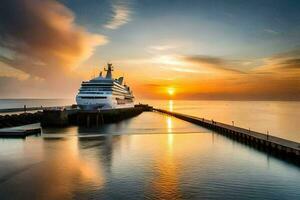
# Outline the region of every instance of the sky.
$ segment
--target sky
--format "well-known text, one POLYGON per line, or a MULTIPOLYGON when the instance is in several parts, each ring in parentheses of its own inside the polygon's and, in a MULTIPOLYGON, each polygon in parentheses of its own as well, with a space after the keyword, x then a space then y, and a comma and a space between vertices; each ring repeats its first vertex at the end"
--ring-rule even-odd
POLYGON ((212 0, 208 1, 200 0, 41 0, 2 0, 0 7, 0 98, 74 98, 83 80, 88 80, 96 76, 109 61, 115 66, 115 76, 125 76, 125 81, 132 89, 137 99, 188 99, 199 100, 203 99, 232 100, 300 100, 300 0, 254 0, 250 1, 236 0, 212 0))

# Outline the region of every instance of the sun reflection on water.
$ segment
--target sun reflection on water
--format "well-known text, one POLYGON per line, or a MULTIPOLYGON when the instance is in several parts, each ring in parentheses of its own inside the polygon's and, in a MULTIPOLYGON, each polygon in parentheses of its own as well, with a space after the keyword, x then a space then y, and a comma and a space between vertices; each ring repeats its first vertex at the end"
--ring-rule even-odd
POLYGON ((171 116, 166 116, 166 120, 167 138, 166 140, 162 139, 161 143, 163 143, 167 146, 163 147, 162 145, 161 154, 156 158, 157 162, 157 169, 155 178, 153 182, 153 186, 155 193, 158 197, 158 199, 178 199, 181 195, 180 191, 178 188, 178 166, 174 163, 176 163, 173 151, 175 147, 174 145, 175 141, 175 135, 173 134, 174 128, 174 120, 171 116))
POLYGON ((169 111, 173 112, 173 100, 169 100, 168 103, 168 107, 169 111))
POLYGON ((167 118, 167 124, 168 140, 168 145, 169 149, 172 149, 173 143, 173 135, 172 130, 173 126, 172 123, 172 119, 169 115, 167 118))

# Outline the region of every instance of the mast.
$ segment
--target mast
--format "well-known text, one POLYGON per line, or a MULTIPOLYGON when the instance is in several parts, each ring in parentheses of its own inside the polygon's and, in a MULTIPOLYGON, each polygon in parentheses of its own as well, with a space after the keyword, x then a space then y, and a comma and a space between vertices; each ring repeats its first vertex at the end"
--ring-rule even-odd
POLYGON ((113 67, 111 63, 107 63, 107 70, 106 68, 104 69, 107 73, 106 74, 106 78, 108 79, 112 79, 112 75, 113 67))

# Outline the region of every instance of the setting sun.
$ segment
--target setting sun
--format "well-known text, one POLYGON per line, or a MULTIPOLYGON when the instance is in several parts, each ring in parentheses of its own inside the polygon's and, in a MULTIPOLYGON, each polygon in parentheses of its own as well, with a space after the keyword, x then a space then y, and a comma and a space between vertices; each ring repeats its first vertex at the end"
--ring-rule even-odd
POLYGON ((175 88, 170 87, 166 89, 168 90, 167 91, 170 96, 174 95, 175 91, 175 88))

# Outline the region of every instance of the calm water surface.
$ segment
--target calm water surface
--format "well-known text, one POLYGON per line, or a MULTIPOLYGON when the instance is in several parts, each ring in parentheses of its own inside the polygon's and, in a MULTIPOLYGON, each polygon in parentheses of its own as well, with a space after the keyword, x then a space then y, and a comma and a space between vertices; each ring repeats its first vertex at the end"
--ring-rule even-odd
POLYGON ((23 108, 24 104, 25 105, 28 107, 53 106, 63 106, 70 105, 74 103, 75 103, 74 99, 0 99, 0 109, 9 108, 23 108))
POLYGON ((229 124, 234 123, 234 125, 253 130, 263 133, 267 133, 267 131, 272 135, 295 141, 300 142, 300 101, 177 101, 173 100, 165 101, 147 101, 146 102, 157 107, 173 111, 214 120, 229 124))
POLYGON ((25 140, 13 139, 0 139, 0 200, 13 199, 268 199, 300 199, 300 168, 239 143, 200 127, 188 123, 169 116, 148 112, 131 119, 115 124, 106 125, 99 129, 88 129, 73 127, 58 129, 44 129, 41 137, 29 137, 25 140))
MULTIPOLYGON (((192 101, 170 100, 138 100, 135 102, 147 103, 156 107, 196 116, 214 120, 230 124, 234 123, 237 126, 265 133, 269 132, 272 135, 295 141, 300 142, 300 102, 294 101, 192 101)), ((4 108, 23 107, 24 105, 31 106, 57 106, 70 105, 75 103, 74 99, 0 99, 0 109, 4 108)))

